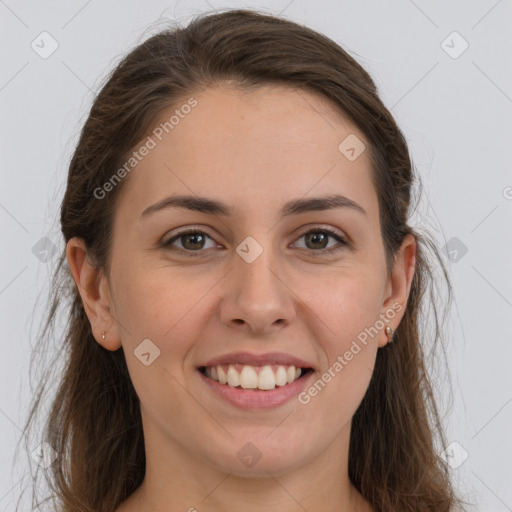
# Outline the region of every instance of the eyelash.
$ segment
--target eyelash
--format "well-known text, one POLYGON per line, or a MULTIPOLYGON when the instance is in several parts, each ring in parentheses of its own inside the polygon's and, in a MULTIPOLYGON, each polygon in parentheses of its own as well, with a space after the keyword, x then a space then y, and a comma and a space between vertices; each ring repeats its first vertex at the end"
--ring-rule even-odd
MULTIPOLYGON (((313 250, 314 249, 304 249, 312 256, 317 256, 327 254, 334 254, 349 246, 349 243, 337 233, 329 229, 317 227, 303 233, 299 237, 299 239, 311 233, 322 233, 327 234, 331 237, 336 239, 340 245, 334 248, 313 250)), ((195 257, 199 257, 204 250, 202 249, 195 251, 173 247, 171 244, 182 237, 191 234, 202 234, 213 240, 208 234, 201 230, 193 228, 180 232, 165 242, 161 244, 163 248, 173 253, 187 253, 187 256, 195 257)))

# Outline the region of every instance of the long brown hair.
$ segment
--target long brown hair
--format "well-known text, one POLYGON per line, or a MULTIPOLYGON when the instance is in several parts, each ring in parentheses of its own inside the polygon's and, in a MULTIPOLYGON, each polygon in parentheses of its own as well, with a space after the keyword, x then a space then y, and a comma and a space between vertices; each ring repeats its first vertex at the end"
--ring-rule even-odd
MULTIPOLYGON (((349 456, 349 480, 379 512, 403 512, 464 510, 451 484, 449 468, 440 454, 446 446, 428 363, 437 360, 437 347, 442 344, 442 321, 437 302, 440 297, 434 276, 434 264, 427 259, 428 249, 435 256, 447 289, 446 306, 451 298, 451 285, 435 242, 408 226, 414 185, 417 181, 403 134, 378 96, 376 86, 367 72, 332 39, 291 21, 250 10, 230 10, 196 17, 187 27, 170 27, 152 36, 127 54, 106 80, 92 106, 70 164, 66 190, 61 207, 61 229, 66 243, 74 236, 85 240, 91 260, 108 275, 112 221, 118 195, 128 177, 124 178, 100 201, 94 191, 106 183, 153 127, 163 110, 209 85, 228 81, 243 89, 278 84, 322 95, 357 125, 367 139, 372 160, 372 177, 378 196, 382 238, 389 272, 405 234, 412 233, 417 239, 416 268, 405 313, 394 335, 394 342, 378 350, 374 372, 367 392, 352 420, 349 456), (431 308, 434 329, 428 342, 424 307, 431 308)), ((141 485, 145 472, 145 453, 139 401, 128 372, 122 348, 112 353, 96 343, 77 288, 73 281, 64 251, 60 256, 54 274, 48 314, 43 324, 32 364, 41 367, 41 357, 48 353, 47 341, 62 337, 54 361, 48 362, 33 401, 25 431, 33 424, 52 374, 59 379, 41 437, 56 451, 57 458, 44 473, 59 512, 111 512, 141 485), (56 319, 61 309, 66 323, 63 334, 56 332, 56 319)))

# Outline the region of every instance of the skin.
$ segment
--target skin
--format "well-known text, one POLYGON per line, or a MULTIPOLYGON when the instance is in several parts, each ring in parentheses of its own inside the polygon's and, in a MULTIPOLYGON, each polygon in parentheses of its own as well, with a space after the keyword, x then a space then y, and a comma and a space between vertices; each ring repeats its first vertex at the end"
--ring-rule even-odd
MULTIPOLYGON (((110 275, 90 265, 83 240, 75 238, 67 244, 67 257, 97 341, 107 350, 123 348, 132 380, 141 402, 147 464, 144 484, 119 507, 117 512, 210 511, 227 510, 296 512, 304 510, 362 512, 374 510, 349 482, 347 470, 351 420, 368 387, 378 349, 386 350, 388 339, 383 327, 306 406, 294 399, 272 410, 245 411, 220 400, 202 381, 195 367, 209 359, 234 351, 267 352, 282 351, 306 360, 315 368, 314 382, 348 349, 360 333, 371 326, 396 303, 403 306, 386 325, 396 329, 404 313, 414 271, 416 242, 409 234, 397 254, 391 275, 387 275, 376 192, 370 178, 371 169, 367 151, 351 162, 337 149, 340 142, 353 133, 369 147, 362 133, 323 97, 284 87, 267 87, 245 93, 226 84, 195 94, 199 104, 133 169, 122 189, 114 219, 110 275), (233 217, 218 216, 172 207, 139 220, 142 210, 172 194, 191 194, 219 199, 236 209, 233 217), (366 216, 348 208, 308 212, 280 219, 278 211, 288 200, 334 193, 345 195, 365 209, 366 216), (351 243, 330 256, 321 249, 339 246, 335 237, 314 242, 303 235, 312 229, 317 233, 327 226, 351 243), (175 240, 173 246, 189 253, 174 254, 158 245, 186 227, 196 227, 208 236, 202 242, 186 236, 175 240), (250 265, 235 250, 247 236, 253 237, 264 250, 250 265), (161 351, 150 366, 143 365, 133 352, 148 337, 161 351), (249 441, 261 452, 261 459, 250 468, 241 463, 236 454, 249 441), (187 256, 195 250, 203 256, 187 256)), ((161 116, 168 120, 175 106, 161 116)))

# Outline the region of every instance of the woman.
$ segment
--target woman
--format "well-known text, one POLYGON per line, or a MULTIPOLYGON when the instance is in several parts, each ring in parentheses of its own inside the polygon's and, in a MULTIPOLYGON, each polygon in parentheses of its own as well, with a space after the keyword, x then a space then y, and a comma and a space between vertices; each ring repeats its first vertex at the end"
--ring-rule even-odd
POLYGON ((64 351, 63 373, 45 430, 45 439, 58 455, 47 471, 60 511, 297 511, 462 511, 462 501, 455 496, 441 452, 445 443, 423 354, 419 312, 423 301, 431 300, 431 269, 424 253, 430 243, 407 224, 414 173, 403 135, 378 97, 372 78, 331 39, 292 22, 247 10, 234 10, 196 18, 188 27, 160 32, 137 47, 117 66, 95 100, 71 162, 60 216, 66 248, 57 270, 48 331, 66 288, 72 295, 64 351))

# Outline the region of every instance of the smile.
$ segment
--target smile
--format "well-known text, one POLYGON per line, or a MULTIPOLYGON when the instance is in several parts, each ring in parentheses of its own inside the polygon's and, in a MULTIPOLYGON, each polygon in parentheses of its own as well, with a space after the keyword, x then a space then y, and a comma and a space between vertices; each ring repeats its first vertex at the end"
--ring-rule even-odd
POLYGON ((228 365, 220 365, 209 367, 201 367, 200 370, 204 375, 220 383, 234 388, 245 389, 271 390, 277 387, 282 387, 295 381, 310 369, 297 368, 292 365, 274 365, 256 366, 236 364, 230 364, 228 365))
POLYGON ((231 364, 207 367, 203 366, 198 369, 198 374, 214 397, 218 397, 223 401, 240 408, 252 410, 268 409, 280 406, 296 397, 304 390, 315 373, 312 368, 296 368, 295 366, 277 365, 254 366, 231 364))

